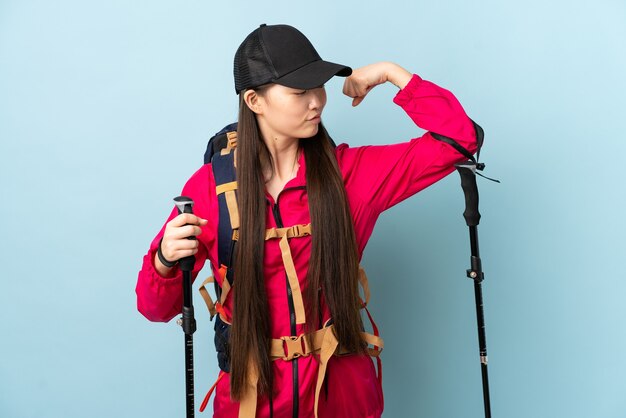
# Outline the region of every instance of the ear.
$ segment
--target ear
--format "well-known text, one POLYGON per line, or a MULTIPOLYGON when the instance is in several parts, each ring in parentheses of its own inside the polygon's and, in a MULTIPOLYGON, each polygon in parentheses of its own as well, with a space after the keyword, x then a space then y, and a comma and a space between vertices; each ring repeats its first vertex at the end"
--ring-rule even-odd
POLYGON ((250 89, 246 91, 245 90, 243 98, 246 104, 252 112, 259 115, 264 113, 261 105, 262 103, 262 98, 258 95, 256 91, 250 89))

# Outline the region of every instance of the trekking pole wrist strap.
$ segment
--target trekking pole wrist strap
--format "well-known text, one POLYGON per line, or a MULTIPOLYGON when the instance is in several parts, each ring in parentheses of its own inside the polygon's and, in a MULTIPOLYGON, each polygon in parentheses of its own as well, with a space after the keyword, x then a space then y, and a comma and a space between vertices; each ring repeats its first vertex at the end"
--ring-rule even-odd
POLYGON ((178 260, 174 261, 174 262, 167 260, 164 256, 162 252, 161 246, 162 244, 163 238, 161 238, 158 248, 157 253, 157 255, 161 263, 165 266, 169 268, 171 268, 175 266, 178 262, 178 260))

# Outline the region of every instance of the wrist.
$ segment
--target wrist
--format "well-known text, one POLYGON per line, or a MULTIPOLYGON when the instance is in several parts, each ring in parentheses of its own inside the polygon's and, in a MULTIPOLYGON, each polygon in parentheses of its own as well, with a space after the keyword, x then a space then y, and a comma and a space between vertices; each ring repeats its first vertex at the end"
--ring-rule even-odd
POLYGON ((169 261, 164 255, 162 251, 162 244, 163 238, 161 238, 157 251, 157 255, 156 259, 158 260, 160 264, 169 270, 176 266, 178 262, 178 260, 173 261, 169 261))
POLYGON ((171 278, 175 277, 176 273, 176 268, 169 268, 163 265, 158 258, 157 254, 155 253, 152 262, 153 260, 153 265, 154 269, 159 276, 163 278, 171 278))
POLYGON ((408 84, 412 77, 412 74, 405 69, 399 65, 392 62, 385 62, 385 76, 386 80, 390 82, 396 86, 400 89, 402 89, 408 84))

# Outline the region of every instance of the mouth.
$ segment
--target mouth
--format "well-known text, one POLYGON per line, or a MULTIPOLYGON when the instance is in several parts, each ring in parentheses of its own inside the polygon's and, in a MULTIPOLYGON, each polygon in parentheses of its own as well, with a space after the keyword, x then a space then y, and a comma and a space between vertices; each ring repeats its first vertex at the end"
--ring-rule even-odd
POLYGON ((321 121, 321 114, 319 114, 311 118, 307 119, 307 121, 317 122, 321 121))

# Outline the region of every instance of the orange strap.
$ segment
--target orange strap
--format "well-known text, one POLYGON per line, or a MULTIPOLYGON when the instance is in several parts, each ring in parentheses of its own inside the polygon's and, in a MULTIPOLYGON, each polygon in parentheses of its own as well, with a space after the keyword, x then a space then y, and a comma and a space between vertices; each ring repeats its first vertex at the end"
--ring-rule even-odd
MULTIPOLYGON (((288 239, 293 238, 303 237, 311 235, 311 223, 307 224, 300 224, 289 227, 279 228, 272 228, 266 229, 265 236, 265 240, 276 239, 280 239, 279 245, 281 250, 281 254, 292 294, 296 319, 296 324, 306 324, 306 317, 302 294, 299 281, 290 249, 288 239)), ((239 230, 233 230, 233 240, 239 240, 239 230)))
MULTIPOLYGON (((368 317, 372 326, 374 336, 379 337, 379 331, 377 326, 374 321, 372 316, 367 308, 367 304, 369 301, 370 295, 368 279, 366 274, 363 268, 359 265, 359 281, 363 289, 366 300, 361 302, 363 302, 362 307, 365 308, 368 317)), ((379 383, 380 383, 382 387, 382 362, 379 356, 376 356, 377 360, 377 371, 379 383)), ((376 350, 379 348, 374 343, 374 349, 376 350)), ((383 402, 384 404, 384 397, 383 402)))
POLYGON ((358 279, 360 284, 363 289, 364 295, 365 297, 364 306, 368 304, 370 299, 370 292, 368 280, 367 276, 364 269, 360 266, 359 265, 358 279))
MULTIPOLYGON (((380 339, 378 329, 368 309, 364 306, 365 309, 372 326, 374 332, 374 336, 375 336, 380 339)), ((379 383, 380 383, 382 387, 382 362, 379 356, 377 354, 377 371, 379 383)), ((376 351, 379 347, 375 344, 373 344, 376 351)), ((381 352, 383 347, 383 346, 381 344, 380 349, 381 352)), ((382 343, 382 338, 381 341, 382 343)))
POLYGON ((319 397, 325 376, 328 364, 328 362, 337 349, 338 345, 338 342, 333 331, 331 331, 332 325, 326 329, 330 331, 325 332, 320 353, 320 357, 318 373, 318 377, 316 385, 314 405, 314 410, 315 418, 318 418, 318 407, 319 397))
POLYGON ((220 370, 220 372, 217 379, 205 396, 202 403, 201 404, 199 411, 202 412, 204 411, 212 394, 221 378, 226 374, 224 371, 220 370))
POLYGON ((225 192, 225 197, 230 218, 231 226, 232 229, 237 230, 240 226, 239 212, 238 209, 237 198, 234 190, 230 190, 225 192))
POLYGON ((282 257, 291 290, 295 314, 296 324, 306 324, 305 310, 299 281, 289 246, 287 235, 283 235, 279 243, 282 257))
MULTIPOLYGON (((365 297, 365 301, 362 301, 362 307, 365 308, 368 317, 372 326, 374 336, 379 337, 379 331, 377 326, 374 321, 372 316, 367 308, 367 304, 370 298, 370 293, 368 279, 366 274, 363 268, 359 265, 359 281, 363 289, 365 297)), ((377 371, 379 383, 380 383, 382 387, 382 362, 379 356, 376 354, 377 364, 377 371)), ((380 348, 374 343, 374 351, 380 348)), ((373 355, 371 351, 369 355, 373 355)), ((384 397, 383 399, 383 405, 384 403, 384 397)))
POLYGON ((199 289, 199 291, 206 304, 209 311, 211 320, 217 314, 215 304, 213 300, 205 286, 210 283, 212 283, 215 281, 213 276, 209 276, 202 284, 199 289))
MULTIPOLYGON (((278 228, 272 228, 266 229, 264 239, 268 240, 276 238, 281 238, 286 235, 288 239, 289 238, 303 237, 306 236, 311 235, 311 224, 298 224, 290 227, 278 228)), ((232 238, 235 242, 239 240, 239 231, 234 229, 232 238)))
POLYGON ((272 228, 266 230, 266 240, 276 238, 280 238, 279 244, 284 265, 292 293, 292 297, 293 301, 296 319, 296 324, 306 324, 305 310, 299 281, 290 249, 288 239, 307 236, 311 234, 311 223, 304 225, 295 225, 291 227, 283 228, 272 228))
MULTIPOLYGON (((280 359, 284 361, 290 361, 295 358, 316 354, 320 355, 314 406, 315 418, 318 418, 318 408, 319 396, 330 358, 337 352, 338 342, 333 331, 335 326, 331 325, 308 335, 303 334, 299 336, 287 336, 271 340, 270 354, 272 362, 280 359)), ((266 230, 266 240, 280 238, 280 246, 283 260, 292 292, 297 323, 305 323, 304 308, 298 279, 288 243, 288 238, 301 237, 311 234, 311 224, 297 225, 287 228, 272 228, 266 230)), ((377 372, 379 382, 382 386, 382 362, 379 356, 384 347, 384 341, 380 338, 378 329, 367 307, 370 297, 370 290, 367 276, 363 268, 359 267, 358 279, 363 291, 365 299, 361 305, 365 309, 373 329, 374 335, 365 332, 361 333, 362 339, 375 348, 367 348, 368 354, 377 359, 377 372)), ((240 403, 238 418, 252 418, 256 417, 258 375, 254 363, 250 362, 248 373, 248 386, 240 403)), ((202 285, 200 291, 211 313, 211 319, 217 312, 225 320, 226 316, 222 306, 230 289, 229 283, 226 279, 226 267, 222 266, 219 271, 222 278, 222 292, 220 301, 214 304, 204 285, 214 281, 212 276, 206 279, 202 285)), ((205 397, 200 410, 203 411, 211 395, 224 373, 222 370, 217 380, 205 397)), ((238 230, 233 230, 233 240, 238 240, 238 230)))
MULTIPOLYGON (((345 354, 345 351, 338 352, 338 341, 333 330, 334 324, 307 335, 303 334, 296 336, 287 336, 271 340, 270 354, 272 361, 280 360, 289 361, 296 358, 313 354, 319 354, 318 376, 316 386, 314 408, 315 418, 318 418, 318 409, 319 397, 330 358, 335 354, 345 354)), ((249 370, 249 378, 257 379, 249 384, 250 385, 240 403, 239 418, 254 418, 256 414, 257 396, 256 390, 258 378, 254 370, 249 370)), ((384 344, 383 340, 378 336, 362 332, 361 337, 369 344, 374 345, 375 349, 368 349, 369 355, 376 357, 381 365, 379 356, 382 351, 384 344)))
POLYGON ((237 134, 236 130, 231 132, 227 132, 227 143, 226 147, 221 150, 220 153, 221 155, 225 155, 230 153, 233 149, 236 151, 237 139, 237 134))
POLYGON ((247 385, 243 397, 240 402, 238 418, 253 418, 256 416, 257 398, 257 393, 258 375, 256 366, 250 358, 248 368, 247 385))
POLYGON ((218 195, 222 193, 227 193, 225 192, 237 190, 237 183, 238 182, 234 181, 232 182, 221 184, 216 186, 216 195, 218 195))
POLYGON ((212 320, 217 313, 221 314, 222 319, 226 320, 226 314, 223 308, 227 296, 231 288, 226 276, 226 266, 222 265, 218 272, 222 279, 221 294, 219 302, 214 303, 211 296, 206 288, 207 284, 216 282, 214 276, 209 276, 202 284, 199 289, 201 295, 205 302, 210 313, 210 319, 212 320))
POLYGON ((237 143, 237 132, 235 131, 231 131, 233 132, 227 132, 227 138, 228 140, 227 147, 233 149, 231 148, 235 148, 237 143))

